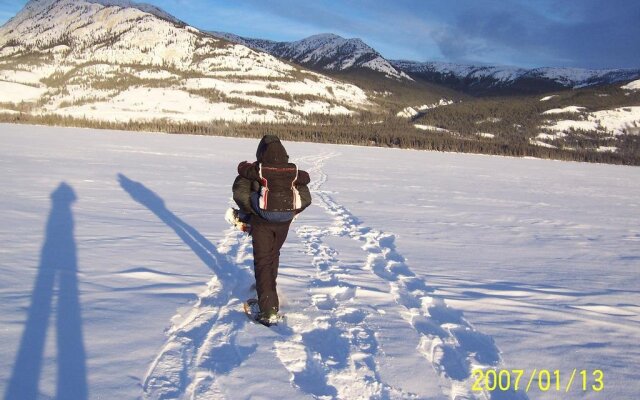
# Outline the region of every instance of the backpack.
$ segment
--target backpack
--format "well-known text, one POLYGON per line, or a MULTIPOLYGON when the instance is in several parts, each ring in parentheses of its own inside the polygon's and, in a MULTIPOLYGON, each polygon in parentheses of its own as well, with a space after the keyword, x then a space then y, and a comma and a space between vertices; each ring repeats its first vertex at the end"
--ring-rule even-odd
POLYGON ((292 163, 282 164, 272 164, 260 163, 258 167, 260 186, 260 190, 259 205, 260 209, 268 211, 300 211, 305 208, 310 204, 310 194, 306 185, 297 185, 298 169, 296 165, 292 163))

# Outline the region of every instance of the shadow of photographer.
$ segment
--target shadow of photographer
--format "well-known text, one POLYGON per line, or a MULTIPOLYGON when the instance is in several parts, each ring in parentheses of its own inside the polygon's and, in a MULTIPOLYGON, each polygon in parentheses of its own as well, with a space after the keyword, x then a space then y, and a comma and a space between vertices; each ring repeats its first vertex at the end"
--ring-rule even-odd
POLYGON ((77 274, 78 270, 76 242, 74 236, 74 221, 71 206, 78 199, 72 187, 63 182, 51 194, 51 208, 46 227, 46 237, 42 248, 39 268, 33 289, 27 320, 5 396, 5 400, 34 400, 39 398, 39 384, 45 349, 46 337, 51 317, 55 309, 57 356, 56 399, 86 399, 88 395, 86 364, 86 354, 84 346, 77 274))

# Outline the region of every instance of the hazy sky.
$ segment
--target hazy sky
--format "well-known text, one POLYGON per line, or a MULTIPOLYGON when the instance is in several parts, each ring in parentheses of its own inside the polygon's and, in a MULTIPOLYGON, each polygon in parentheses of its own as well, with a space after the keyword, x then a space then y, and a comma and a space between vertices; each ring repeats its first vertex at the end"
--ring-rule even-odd
MULTIPOLYGON (((317 0, 311 1, 283 0, 146 0, 199 29, 231 32, 244 36, 287 41, 297 40, 313 34, 331 32, 346 37, 359 37, 387 58, 423 61, 477 62, 528 67, 551 66, 594 68, 640 68, 640 0, 365 0, 317 0)), ((0 23, 4 23, 26 4, 26 0, 0 0, 0 23)))

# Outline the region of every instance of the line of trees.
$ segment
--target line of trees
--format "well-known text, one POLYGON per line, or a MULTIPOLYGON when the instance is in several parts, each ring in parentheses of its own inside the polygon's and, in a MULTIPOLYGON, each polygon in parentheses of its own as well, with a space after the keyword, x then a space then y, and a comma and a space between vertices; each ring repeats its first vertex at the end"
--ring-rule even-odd
POLYGON ((276 134, 284 140, 312 142, 429 150, 435 151, 471 153, 523 157, 527 156, 546 159, 631 165, 640 165, 640 141, 637 136, 627 136, 624 140, 625 151, 615 152, 600 152, 581 150, 565 150, 542 147, 533 145, 523 138, 519 139, 515 136, 509 140, 492 139, 476 136, 453 136, 449 133, 425 131, 418 131, 408 122, 398 119, 388 119, 378 123, 349 123, 348 118, 326 116, 325 124, 257 123, 234 123, 226 121, 214 121, 207 123, 180 123, 164 119, 151 121, 123 122, 111 122, 87 120, 55 115, 36 116, 23 113, 15 114, 0 114, 0 122, 35 124, 119 130, 143 131, 185 134, 259 138, 266 134, 276 134))

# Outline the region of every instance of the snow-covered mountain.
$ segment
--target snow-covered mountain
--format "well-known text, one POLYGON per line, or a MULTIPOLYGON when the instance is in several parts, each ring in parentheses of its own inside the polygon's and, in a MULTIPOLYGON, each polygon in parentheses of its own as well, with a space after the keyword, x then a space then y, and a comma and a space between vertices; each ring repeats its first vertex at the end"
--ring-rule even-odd
POLYGON ((392 60, 391 64, 398 69, 414 77, 424 79, 431 82, 443 84, 461 90, 478 93, 505 90, 528 93, 568 88, 576 88, 608 84, 640 78, 640 69, 620 69, 594 70, 570 68, 543 68, 527 69, 515 67, 503 66, 471 65, 436 62, 419 62, 403 60, 392 60))
POLYGON ((28 112, 32 114, 51 114, 109 121, 152 120, 165 118, 176 121, 204 122, 218 120, 247 122, 304 121, 309 114, 352 114, 371 106, 367 94, 360 88, 284 62, 266 53, 218 39, 187 25, 155 7, 123 0, 32 0, 13 18, 0 28, 0 111, 5 113, 28 112))
POLYGON ((358 38, 347 39, 334 34, 318 34, 295 42, 280 42, 261 39, 245 38, 234 34, 222 32, 210 32, 215 36, 259 50, 264 51, 275 56, 315 69, 330 71, 344 71, 358 69, 368 69, 382 73, 388 77, 398 79, 412 79, 407 75, 396 68, 378 52, 358 38))

